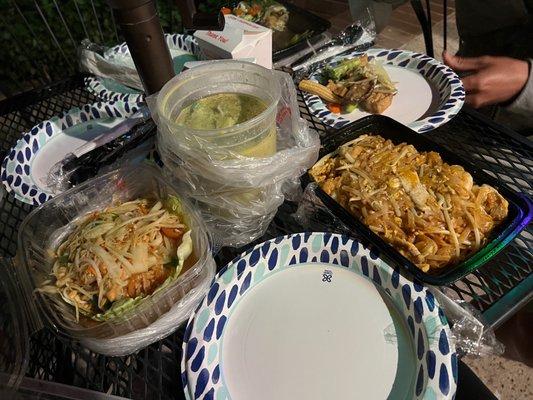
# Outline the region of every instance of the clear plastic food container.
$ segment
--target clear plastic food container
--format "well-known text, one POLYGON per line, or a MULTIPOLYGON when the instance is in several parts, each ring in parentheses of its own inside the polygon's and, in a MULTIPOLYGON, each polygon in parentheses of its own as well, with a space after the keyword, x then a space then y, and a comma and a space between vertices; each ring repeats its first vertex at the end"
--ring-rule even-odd
MULTIPOLYGON (((150 326, 157 326, 153 322, 164 316, 173 321, 173 327, 161 327, 160 322, 155 331, 149 330, 154 342, 159 339, 158 332, 169 334, 169 329, 177 329, 204 295, 215 272, 215 265, 211 252, 209 239, 204 223, 195 209, 184 199, 180 197, 176 188, 162 177, 160 170, 153 166, 142 165, 135 167, 125 167, 88 181, 54 198, 33 211, 22 224, 19 232, 18 243, 17 266, 22 275, 21 280, 30 304, 35 306, 33 313, 60 332, 65 333, 75 338, 96 340, 116 338, 150 326), (130 310, 117 317, 101 322, 80 315, 79 323, 76 319, 74 307, 66 303, 56 294, 45 294, 36 290, 50 277, 53 260, 51 253, 63 240, 72 229, 76 221, 90 212, 103 209, 115 201, 126 202, 140 197, 162 199, 170 195, 180 198, 188 225, 191 229, 196 263, 180 275, 166 287, 148 296, 130 310), (171 319, 164 315, 170 311, 174 314, 171 319)), ((114 350, 112 354, 127 353, 114 350)), ((129 349, 133 348, 130 342, 129 349)))
POLYGON ((189 70, 174 78, 165 85, 158 95, 156 107, 159 120, 158 125, 162 124, 168 129, 160 130, 160 134, 168 139, 167 144, 172 147, 185 143, 203 150, 215 157, 226 158, 231 156, 231 152, 248 157, 267 157, 273 155, 276 151, 276 117, 281 96, 281 87, 279 79, 275 78, 272 71, 251 63, 230 61, 216 61, 189 70), (176 121, 181 111, 195 101, 210 95, 221 93, 236 93, 254 96, 260 99, 265 103, 267 108, 260 114, 249 120, 231 127, 211 130, 202 130, 194 129, 177 124, 176 121))
MULTIPOLYGON (((288 74, 278 71, 273 71, 251 63, 229 60, 210 62, 181 74, 168 82, 159 93, 147 99, 154 119, 158 125, 157 150, 166 171, 174 178, 180 181, 180 188, 199 205, 205 220, 221 245, 238 247, 246 244, 260 236, 265 232, 284 196, 296 187, 299 176, 316 161, 320 144, 317 132, 308 129, 307 123, 300 118, 296 91, 292 79, 288 74), (188 111, 183 118, 193 118, 197 127, 201 127, 204 116, 208 119, 216 115, 219 104, 211 104, 206 109, 194 102, 208 96, 221 93, 242 94, 258 98, 264 102, 266 107, 260 114, 246 121, 227 128, 205 130, 191 129, 177 123, 181 113, 188 107, 199 107, 196 116, 188 111)), ((230 107, 231 120, 244 120, 245 115, 252 115, 250 108, 262 106, 253 102, 241 103, 240 118, 234 117, 236 107, 230 107)), ((203 126, 218 126, 214 121, 203 126)))

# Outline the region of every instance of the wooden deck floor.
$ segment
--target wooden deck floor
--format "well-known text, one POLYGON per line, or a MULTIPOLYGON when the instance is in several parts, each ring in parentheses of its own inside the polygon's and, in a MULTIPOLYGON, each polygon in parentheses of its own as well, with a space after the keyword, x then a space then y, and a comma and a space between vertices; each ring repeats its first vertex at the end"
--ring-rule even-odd
MULTIPOLYGON (((392 48, 401 47, 422 33, 421 27, 410 3, 406 3, 397 8, 393 11, 387 27, 379 33, 376 41, 378 45, 387 48, 392 48)), ((437 29, 444 18, 443 0, 431 0, 430 4, 433 29, 437 29)), ((455 6, 454 1, 448 1, 447 13, 448 17, 448 21, 450 21, 450 17, 454 18, 455 6)))

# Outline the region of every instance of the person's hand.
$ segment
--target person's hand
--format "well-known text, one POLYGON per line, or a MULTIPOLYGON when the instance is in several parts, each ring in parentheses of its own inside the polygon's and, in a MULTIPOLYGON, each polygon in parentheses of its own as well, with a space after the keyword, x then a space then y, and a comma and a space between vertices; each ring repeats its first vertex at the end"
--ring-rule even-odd
POLYGON ((527 82, 529 75, 529 63, 526 61, 505 57, 484 56, 478 57, 460 57, 444 52, 443 57, 445 63, 457 72, 467 72, 471 74, 461 78, 466 92, 466 103, 475 108, 496 104, 505 103, 515 98, 521 91, 527 82))

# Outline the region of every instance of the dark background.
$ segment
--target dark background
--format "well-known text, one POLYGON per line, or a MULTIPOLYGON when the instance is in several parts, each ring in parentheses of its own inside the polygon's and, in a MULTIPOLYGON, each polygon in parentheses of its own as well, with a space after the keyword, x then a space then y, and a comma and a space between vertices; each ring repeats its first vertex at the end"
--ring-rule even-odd
MULTIPOLYGON (((5 97, 33 88, 39 87, 70 75, 77 70, 77 47, 83 39, 87 38, 94 42, 108 46, 121 43, 123 39, 113 20, 111 9, 104 0, 0 0, 0 93, 5 97)), ((181 0, 155 0, 164 32, 182 32, 181 19, 175 2, 181 0)), ((205 0, 202 4, 203 10, 217 10, 228 1, 214 0, 205 0)))

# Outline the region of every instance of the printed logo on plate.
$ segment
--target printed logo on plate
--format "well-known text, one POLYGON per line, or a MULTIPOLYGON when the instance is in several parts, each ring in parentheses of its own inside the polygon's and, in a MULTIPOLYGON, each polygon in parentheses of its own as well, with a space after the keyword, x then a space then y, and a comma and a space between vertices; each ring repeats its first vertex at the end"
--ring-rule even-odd
POLYGON ((332 282, 332 278, 333 274, 331 270, 326 269, 323 273, 322 282, 326 282, 330 283, 332 282))

